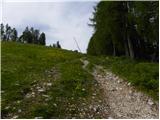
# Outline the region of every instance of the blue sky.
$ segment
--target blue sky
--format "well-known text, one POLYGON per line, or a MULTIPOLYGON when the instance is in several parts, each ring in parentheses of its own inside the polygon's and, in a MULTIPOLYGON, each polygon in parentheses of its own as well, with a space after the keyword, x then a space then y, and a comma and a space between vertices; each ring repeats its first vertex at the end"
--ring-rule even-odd
POLYGON ((97 5, 97 1, 87 1, 83 2, 77 1, 73 1, 65 2, 61 0, 62 1, 56 2, 58 1, 51 2, 51 0, 47 2, 45 2, 41 0, 39 2, 35 1, 30 2, 30 0, 26 2, 27 1, 21 2, 24 0, 13 2, 14 1, 6 0, 9 2, 3 2, 2 7, 3 14, 2 15, 2 19, 3 23, 7 23, 12 27, 18 28, 17 29, 19 34, 24 30, 26 26, 33 27, 38 29, 46 34, 46 41, 47 45, 52 44, 57 42, 55 41, 59 41, 62 47, 62 48, 72 50, 78 49, 77 48, 76 44, 72 37, 75 37, 80 47, 82 52, 86 52, 87 47, 89 40, 92 35, 93 31, 93 28, 92 28, 87 25, 90 21, 88 19, 92 17, 93 7, 97 5))

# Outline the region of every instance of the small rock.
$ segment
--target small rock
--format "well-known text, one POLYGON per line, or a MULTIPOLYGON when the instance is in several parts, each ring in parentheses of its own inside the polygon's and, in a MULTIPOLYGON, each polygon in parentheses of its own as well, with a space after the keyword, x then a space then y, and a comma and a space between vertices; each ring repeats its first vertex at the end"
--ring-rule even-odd
POLYGON ((119 90, 122 90, 122 88, 119 88, 119 90))
POLYGON ((98 75, 96 76, 101 78, 101 75, 98 75))
POLYGON ((107 79, 109 80, 113 80, 113 76, 111 75, 109 75, 105 77, 109 78, 107 79))
POLYGON ((128 99, 131 99, 131 96, 128 96, 128 99))
POLYGON ((91 113, 90 118, 93 118, 94 115, 92 114, 91 113))
POLYGON ((47 86, 52 86, 52 83, 47 83, 47 86))
POLYGON ((94 107, 93 109, 96 113, 97 110, 98 109, 94 107))
POLYGON ((123 116, 119 113, 117 113, 118 118, 119 117, 121 117, 123 116))
POLYGON ((31 83, 34 84, 38 81, 35 80, 31 83))
POLYGON ((18 113, 22 112, 21 108, 20 110, 19 108, 18 113))
POLYGON ((48 76, 49 77, 51 77, 50 73, 48 76))
POLYGON ((82 111, 86 111, 89 109, 85 108, 84 109, 84 110, 82 108, 82 111))
POLYGON ((82 105, 86 105, 86 103, 82 103, 82 105))
POLYGON ((95 99, 94 95, 93 97, 92 95, 92 99, 95 99))
POLYGON ((72 119, 76 119, 76 117, 72 117, 72 119))
POLYGON ((45 101, 49 101, 48 97, 47 99, 46 97, 45 101))
POLYGON ((130 89, 129 94, 132 94, 132 91, 130 89))
POLYGON ((1 89, 1 93, 4 93, 3 89, 2 91, 1 89))
POLYGON ((42 88, 38 86, 35 88, 39 89, 42 88))
POLYGON ((19 104, 21 101, 19 100, 15 103, 19 104))
POLYGON ((116 91, 117 90, 120 88, 116 87, 116 91))
POLYGON ((79 114, 82 119, 83 117, 83 116, 81 112, 80 114, 79 114))
POLYGON ((14 84, 17 86, 19 86, 19 83, 14 84))
POLYGON ((91 106, 90 104, 89 109, 92 109, 92 105, 91 106))
POLYGON ((44 97, 49 98, 49 95, 41 95, 44 97))
POLYGON ((35 97, 35 94, 32 95, 31 93, 31 97, 35 97))
POLYGON ((27 93, 29 94, 25 94, 27 95, 24 97, 29 98, 31 97, 31 94, 27 93))
POLYGON ((100 100, 97 102, 102 103, 102 101, 100 100))
POLYGON ((108 58, 110 57, 106 57, 106 60, 110 59, 108 58))
MULTIPOLYGON (((122 81, 120 80, 118 80, 117 83, 122 83, 122 81)), ((119 79, 118 77, 117 79, 119 79)))
POLYGON ((112 88, 111 91, 116 91, 118 89, 112 88))
POLYGON ((11 106, 6 106, 5 108, 7 111, 10 107, 11 106))
POLYGON ((130 86, 132 84, 130 82, 126 85, 130 86))
POLYGON ((43 117, 35 117, 35 119, 43 119, 43 117))
POLYGON ((150 98, 148 101, 149 106, 150 105, 153 105, 154 104, 150 98))
POLYGON ((114 119, 112 117, 108 117, 108 119, 114 119))
POLYGON ((38 92, 44 92, 45 90, 41 88, 42 89, 38 89, 38 92))
POLYGON ((56 103, 52 104, 56 107, 57 107, 57 104, 56 103))
POLYGON ((32 97, 35 97, 35 93, 33 91, 31 94, 32 97))
POLYGON ((18 115, 16 115, 11 118, 14 119, 18 118, 18 115))
POLYGON ((85 91, 85 88, 83 88, 82 91, 85 91))
POLYGON ((96 96, 96 93, 91 94, 94 96, 96 96))

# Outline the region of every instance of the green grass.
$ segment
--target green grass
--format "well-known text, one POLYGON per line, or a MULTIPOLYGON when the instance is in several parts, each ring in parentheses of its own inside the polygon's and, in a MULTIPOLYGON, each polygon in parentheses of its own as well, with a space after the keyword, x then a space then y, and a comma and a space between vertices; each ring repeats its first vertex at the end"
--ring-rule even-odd
MULTIPOLYGON (((125 57, 110 57, 102 56, 100 57, 88 56, 89 62, 90 60, 92 64, 102 65, 102 66, 116 74, 122 78, 128 81, 138 89, 146 93, 152 97, 156 100, 158 100, 159 96, 159 65, 158 63, 154 63, 138 61, 129 59, 125 57)), ((90 71, 93 66, 94 65, 92 65, 88 65, 90 66, 90 71)))
POLYGON ((60 49, 55 49, 42 46, 24 44, 9 42, 1 42, 2 52, 2 66, 1 64, 2 70, 2 74, 1 72, 2 78, 2 91, 5 91, 2 94, 2 118, 9 118, 9 113, 13 116, 18 114, 19 118, 32 118, 40 116, 44 118, 66 118, 68 114, 71 114, 71 117, 76 115, 76 109, 69 113, 65 108, 69 107, 68 103, 73 104, 77 106, 82 102, 82 98, 88 99, 92 93, 93 81, 93 77, 82 69, 82 64, 79 59, 84 55, 60 49), (48 100, 46 105, 43 97, 39 95, 36 96, 36 98, 27 99, 24 97, 27 93, 31 92, 30 88, 31 89, 35 83, 32 81, 36 81, 36 84, 40 84, 48 80, 49 80, 54 84, 45 94, 51 96, 50 100, 48 100), (57 72, 58 76, 56 79, 52 77, 47 75, 45 71, 50 70, 54 67, 57 72), (18 109, 20 109, 23 111, 21 113, 17 113, 18 109), (16 101, 21 101, 21 103, 17 104, 16 101), (6 109, 7 105, 10 108, 6 109))
MULTIPOLYGON (((157 100, 158 96, 159 86, 158 87, 159 79, 159 64, 157 63, 140 62, 131 60, 124 57, 108 57, 104 56, 100 57, 89 56, 65 50, 52 48, 41 46, 25 44, 16 43, 12 42, 1 42, 1 90, 2 88, 1 108, 2 118, 11 118, 16 115, 18 115, 18 118, 33 118, 37 117, 50 118, 73 118, 71 117, 81 118, 78 116, 79 112, 78 109, 82 107, 82 103, 85 102, 89 105, 92 98, 92 93, 99 89, 94 87, 95 82, 93 76, 91 75, 82 68, 82 63, 79 58, 84 58, 89 60, 90 62, 87 68, 91 71, 96 63, 96 65, 101 65, 107 69, 111 70, 112 72, 129 81, 139 89, 145 92, 157 100), (45 82, 49 82, 53 85, 42 94, 50 96, 50 97, 47 101, 41 94, 35 92, 36 96, 29 98, 24 97, 36 89, 37 85, 43 86, 45 82), (18 112, 19 109, 22 112, 18 112)), ((100 118, 100 116, 95 116, 96 118, 100 118)), ((100 92, 99 95, 100 98, 100 92)))

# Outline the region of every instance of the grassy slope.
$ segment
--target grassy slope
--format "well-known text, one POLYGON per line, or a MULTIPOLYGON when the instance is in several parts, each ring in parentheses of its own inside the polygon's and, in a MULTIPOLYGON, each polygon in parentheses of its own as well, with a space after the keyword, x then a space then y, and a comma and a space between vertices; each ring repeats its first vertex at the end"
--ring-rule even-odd
POLYGON ((157 63, 153 63, 141 61, 137 61, 125 58, 126 57, 108 57, 104 56, 98 57, 88 56, 89 62, 90 60, 92 64, 90 64, 89 68, 92 68, 94 64, 102 65, 105 68, 109 70, 118 75, 124 79, 128 81, 138 89, 146 93, 156 100, 158 100, 159 96, 159 64, 157 63))
MULTIPOLYGON (((63 50, 50 48, 34 45, 20 44, 9 42, 8 43, 2 42, 2 57, 1 55, 2 61, 2 68, 1 75, 2 91, 5 91, 2 94, 2 117, 6 117, 10 114, 17 115, 17 111, 22 108, 22 112, 18 114, 19 118, 32 118, 40 116, 43 116, 43 118, 66 118, 70 114, 73 118, 78 113, 77 108, 70 111, 66 110, 72 105, 68 105, 68 103, 76 105, 77 107, 80 106, 83 101, 83 98, 89 100, 93 91, 93 77, 82 69, 82 64, 79 59, 85 55, 75 53, 70 51, 63 50), (25 98, 25 95, 31 91, 30 88, 37 84, 40 84, 49 80, 53 83, 53 86, 44 94, 48 94, 51 98, 47 103, 42 96, 38 95, 34 98, 28 99, 25 98), (60 77, 54 78, 52 77, 52 74, 55 74, 60 77), (55 73, 48 74, 51 70, 55 73)), ((158 68, 158 64, 154 63, 140 62, 133 61, 125 58, 111 57, 98 57, 88 56, 87 59, 92 63, 88 67, 92 68, 94 64, 98 64, 103 66, 111 70, 115 73, 128 80, 133 84, 150 95, 154 98, 158 99, 158 74, 159 76, 158 68)))
MULTIPOLYGON (((57 49, 49 48, 41 46, 32 45, 28 45, 13 43, 8 43, 2 42, 2 84, 2 91, 5 91, 2 94, 2 117, 7 117, 8 114, 13 113, 17 114, 18 109, 22 109, 23 112, 19 114, 19 118, 33 118, 37 116, 42 116, 45 118, 55 117, 56 118, 65 118, 69 113, 65 110, 67 106, 67 102, 78 104, 81 102, 80 98, 87 98, 90 96, 91 92, 93 79, 91 75, 87 74, 82 68, 82 64, 79 59, 83 55, 68 51, 57 49), (51 100, 49 100, 47 106, 42 97, 37 95, 36 99, 25 99, 25 95, 30 92, 30 88, 32 88, 35 81, 40 84, 41 82, 49 80, 53 83, 53 87, 46 92, 51 96, 51 100), (46 75, 46 71, 52 69, 54 66, 55 72, 59 76, 56 80, 51 77, 51 75, 46 75), (15 103, 18 101, 24 101, 21 103, 15 103), (5 107, 9 106, 9 108, 5 107), (56 99, 62 99, 61 100, 56 99)), ((72 114, 77 114, 75 109, 72 114)))

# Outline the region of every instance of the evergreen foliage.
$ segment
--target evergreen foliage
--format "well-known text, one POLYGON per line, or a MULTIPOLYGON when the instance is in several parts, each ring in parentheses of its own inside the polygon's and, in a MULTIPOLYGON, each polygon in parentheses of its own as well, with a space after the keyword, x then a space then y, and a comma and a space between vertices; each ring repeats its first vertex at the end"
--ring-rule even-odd
POLYGON ((14 41, 24 43, 37 44, 44 45, 46 44, 46 40, 45 33, 42 32, 40 35, 40 31, 38 29, 34 29, 32 26, 31 28, 27 27, 25 29, 20 37, 18 37, 18 33, 16 29, 14 27, 13 29, 7 24, 4 26, 2 22, 0 28, 1 32, 0 33, 1 37, 0 37, 2 41, 14 41))
POLYGON ((94 9, 93 18, 89 19, 91 20, 92 24, 88 24, 94 28, 94 32, 91 38, 88 46, 87 53, 93 55, 105 55, 122 56, 124 55, 129 57, 133 59, 137 58, 140 59, 146 59, 154 61, 158 61, 159 60, 158 56, 159 40, 159 33, 158 29, 159 23, 158 21, 159 15, 158 9, 159 10, 158 2, 156 1, 150 1, 148 2, 144 1, 138 2, 140 1, 110 1, 104 2, 106 1, 100 1, 94 9))
POLYGON ((45 33, 41 33, 39 40, 41 45, 45 45, 46 44, 45 41, 46 40, 45 33))
POLYGON ((1 22, 0 30, 1 32, 0 33, 1 37, 0 37, 2 41, 16 41, 18 37, 18 34, 16 29, 14 27, 13 29, 7 24, 4 26, 1 22))

